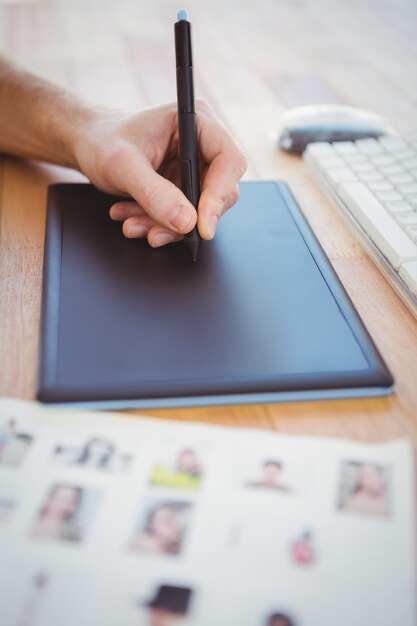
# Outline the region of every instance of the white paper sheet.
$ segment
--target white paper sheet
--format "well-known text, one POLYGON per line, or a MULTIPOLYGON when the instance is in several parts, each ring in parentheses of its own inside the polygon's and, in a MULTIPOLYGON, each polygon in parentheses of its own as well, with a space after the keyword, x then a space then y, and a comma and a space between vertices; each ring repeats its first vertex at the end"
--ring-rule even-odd
POLYGON ((37 404, 0 399, 0 621, 3 626, 276 626, 410 626, 417 624, 416 606, 414 476, 412 449, 408 440, 372 445, 328 439, 286 436, 264 432, 95 413, 46 409, 37 404))

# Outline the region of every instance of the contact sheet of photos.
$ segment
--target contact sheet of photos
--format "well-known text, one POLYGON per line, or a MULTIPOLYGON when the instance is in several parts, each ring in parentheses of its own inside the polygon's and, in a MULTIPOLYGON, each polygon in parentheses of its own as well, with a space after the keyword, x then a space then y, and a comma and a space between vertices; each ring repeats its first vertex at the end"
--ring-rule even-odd
POLYGON ((334 440, 283 436, 265 432, 131 418, 106 414, 69 412, 13 400, 0 400, 0 601, 2 626, 222 626, 416 626, 416 609, 414 468, 411 447, 406 440, 370 446, 334 440))

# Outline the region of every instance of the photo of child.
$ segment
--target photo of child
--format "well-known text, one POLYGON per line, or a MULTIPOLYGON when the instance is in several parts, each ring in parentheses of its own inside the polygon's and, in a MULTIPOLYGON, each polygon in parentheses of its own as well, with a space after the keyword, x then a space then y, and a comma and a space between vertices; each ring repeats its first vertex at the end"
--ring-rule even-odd
POLYGON ((290 488, 282 482, 282 475, 284 471, 284 465, 280 460, 268 458, 264 461, 260 469, 260 477, 256 480, 246 483, 246 486, 252 488, 258 488, 286 492, 291 492, 290 488))
POLYGON ((68 484, 55 484, 49 491, 43 504, 40 509, 35 523, 30 534, 36 538, 68 542, 73 543, 81 542, 84 538, 85 533, 97 506, 99 494, 96 490, 68 484))
POLYGON ((137 531, 129 547, 130 551, 135 553, 167 555, 178 555, 183 549, 183 545, 188 528, 190 514, 192 507, 190 502, 171 500, 165 500, 150 498, 145 507, 145 515, 141 520, 137 531))
POLYGON ((340 484, 338 502, 338 507, 341 511, 351 513, 357 513, 369 516, 378 517, 389 517, 391 513, 390 506, 390 474, 388 468, 377 464, 352 461, 343 462, 341 467, 340 484))
POLYGON ((175 455, 173 459, 166 462, 161 462, 155 465, 152 472, 150 480, 150 484, 154 486, 160 486, 191 490, 197 491, 200 487, 203 476, 203 466, 198 454, 193 448, 187 447, 179 450, 175 455))
POLYGON ((192 588, 164 584, 157 587, 154 595, 145 605, 148 609, 147 615, 148 619, 147 626, 185 626, 188 622, 187 616, 189 612, 192 595, 192 588))
POLYGON ((300 534, 291 544, 291 555, 294 563, 301 566, 312 566, 316 561, 316 552, 314 544, 313 535, 312 531, 308 530, 300 534))
POLYGON ((113 442, 107 439, 98 436, 89 438, 82 446, 60 445, 55 446, 53 453, 53 462, 65 465, 79 466, 87 468, 99 470, 111 473, 123 472, 128 469, 133 458, 133 455, 119 452, 113 442))
POLYGON ((15 418, 11 418, 6 421, 6 423, 0 426, 0 466, 16 467, 20 466, 28 451, 33 441, 33 435, 20 430, 18 426, 18 422, 15 418))

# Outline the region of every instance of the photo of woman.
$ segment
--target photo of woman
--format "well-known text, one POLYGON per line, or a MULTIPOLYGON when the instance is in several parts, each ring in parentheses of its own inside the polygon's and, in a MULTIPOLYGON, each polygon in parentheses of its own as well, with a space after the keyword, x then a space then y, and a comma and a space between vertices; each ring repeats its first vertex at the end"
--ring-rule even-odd
POLYGON ((67 484, 56 484, 50 490, 39 512, 38 517, 31 532, 32 537, 69 542, 80 542, 85 534, 86 528, 97 502, 97 491, 67 484))
POLYGON ((358 513, 370 516, 379 517, 387 517, 391 514, 390 507, 390 487, 389 472, 388 468, 376 464, 350 461, 342 464, 338 508, 342 511, 352 513, 358 513))
POLYGON ((148 505, 144 523, 130 545, 130 551, 137 553, 168 555, 177 555, 182 551, 184 541, 188 526, 191 507, 191 503, 182 501, 153 500, 148 505))

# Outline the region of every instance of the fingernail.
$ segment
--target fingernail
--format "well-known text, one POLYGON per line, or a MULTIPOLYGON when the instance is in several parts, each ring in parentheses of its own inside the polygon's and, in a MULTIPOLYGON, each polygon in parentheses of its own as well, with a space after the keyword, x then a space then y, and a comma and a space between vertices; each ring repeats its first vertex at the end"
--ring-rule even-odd
POLYGON ((152 239, 151 245, 155 248, 160 247, 173 242, 174 240, 174 235, 169 233, 157 233, 152 239))
POLYGON ((208 220, 208 234, 211 240, 214 236, 217 228, 218 221, 218 217, 217 216, 213 214, 208 220))
POLYGON ((145 225, 141 224, 132 224, 129 228, 127 233, 130 238, 135 238, 143 237, 147 235, 148 229, 145 225))
POLYGON ((191 226, 192 218, 190 214, 190 208, 182 205, 173 210, 169 221, 172 226, 178 231, 182 233, 187 232, 187 228, 191 226))

